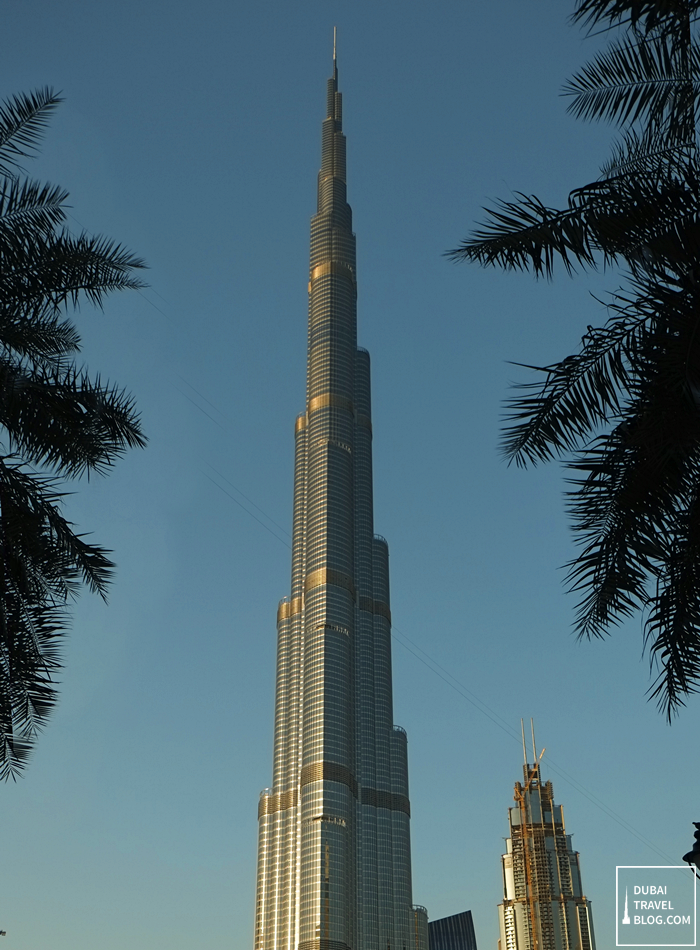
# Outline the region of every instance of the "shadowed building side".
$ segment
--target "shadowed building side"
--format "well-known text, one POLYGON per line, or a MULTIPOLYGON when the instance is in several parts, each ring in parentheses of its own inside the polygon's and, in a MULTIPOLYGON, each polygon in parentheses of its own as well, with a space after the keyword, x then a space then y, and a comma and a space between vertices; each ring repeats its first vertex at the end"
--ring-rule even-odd
POLYGON ((260 797, 255 950, 428 950, 426 941, 416 946, 412 905, 406 732, 393 724, 388 546, 373 529, 370 357, 356 342, 356 262, 351 210, 346 200, 345 136, 342 131, 342 104, 335 57, 332 77, 328 82, 317 209, 311 223, 306 411, 296 419, 291 595, 279 604, 273 783, 260 797))
POLYGON ((429 944, 430 950, 477 950, 477 945, 471 911, 467 911, 429 922, 429 944))

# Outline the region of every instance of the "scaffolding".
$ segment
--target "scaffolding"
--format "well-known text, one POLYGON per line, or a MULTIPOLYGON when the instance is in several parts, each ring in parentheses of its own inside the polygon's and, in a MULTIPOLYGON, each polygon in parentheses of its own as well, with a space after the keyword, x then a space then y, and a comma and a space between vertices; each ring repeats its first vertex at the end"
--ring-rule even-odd
POLYGON ((554 803, 552 782, 541 782, 540 765, 545 750, 536 755, 533 727, 533 765, 528 764, 523 731, 524 767, 524 780, 515 784, 514 799, 517 807, 510 809, 510 836, 507 840, 507 853, 503 856, 504 900, 499 906, 502 950, 595 950, 589 902, 582 893, 578 853, 572 850, 570 837, 566 834, 562 808, 554 803))

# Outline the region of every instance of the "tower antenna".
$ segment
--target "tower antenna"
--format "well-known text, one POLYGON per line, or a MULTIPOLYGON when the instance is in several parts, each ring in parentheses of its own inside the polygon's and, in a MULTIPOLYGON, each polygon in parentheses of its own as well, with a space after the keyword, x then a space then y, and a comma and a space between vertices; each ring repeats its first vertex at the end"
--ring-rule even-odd
POLYGON ((531 730, 532 740, 533 756, 533 760, 536 764, 538 760, 536 748, 534 726, 534 718, 531 717, 531 730))
MULTIPOLYGON (((278 609, 279 657, 275 688, 275 736, 297 737, 274 747, 272 786, 259 798, 259 872, 256 900, 256 945, 259 950, 273 950, 283 944, 282 936, 315 931, 314 945, 342 948, 353 943, 352 937, 362 925, 363 945, 382 950, 385 917, 395 922, 390 943, 427 950, 426 916, 413 917, 409 885, 409 796, 397 793, 389 803, 397 810, 388 839, 374 836, 374 815, 360 815, 352 793, 340 796, 337 788, 356 787, 351 763, 335 750, 351 750, 368 774, 380 773, 389 788, 408 789, 405 756, 403 731, 392 730, 391 673, 385 650, 389 642, 388 606, 377 600, 382 627, 374 642, 353 652, 328 647, 322 637, 304 639, 300 599, 283 601, 278 609), (369 675, 382 702, 381 714, 356 731, 352 717, 336 715, 348 696, 358 695, 358 715, 374 716, 373 696, 359 693, 369 675), (316 761, 309 769, 297 751, 313 743, 316 761), (381 867, 382 915, 376 914, 376 866, 381 867), (284 855, 285 867, 302 870, 281 876, 276 855, 284 855), (297 791, 314 782, 314 799, 297 791), (416 920, 421 925, 417 941, 413 932, 416 920), (323 831, 313 824, 314 815, 323 823, 323 831), (391 738, 391 761, 384 754, 391 738)), ((369 507, 371 496, 371 446, 366 434, 370 417, 355 418, 346 391, 369 409, 370 389, 368 355, 356 349, 355 246, 350 207, 346 200, 346 141, 342 129, 342 99, 337 76, 337 30, 333 28, 333 74, 325 83, 326 112, 321 125, 321 153, 316 210, 311 223, 306 411, 297 418, 296 431, 306 448, 295 455, 294 482, 297 486, 293 549, 303 553, 293 561, 291 591, 305 590, 306 610, 330 619, 345 642, 359 624, 356 596, 388 590, 387 542, 375 536, 369 507), (305 444, 335 440, 335 432, 343 431, 343 464, 305 444), (354 564, 359 594, 349 576, 331 565, 354 564), (310 486, 300 497, 298 487, 310 486)))
POLYGON ((521 724, 522 742, 523 746, 524 764, 527 765, 527 756, 525 739, 524 728, 524 721, 521 717, 521 724))

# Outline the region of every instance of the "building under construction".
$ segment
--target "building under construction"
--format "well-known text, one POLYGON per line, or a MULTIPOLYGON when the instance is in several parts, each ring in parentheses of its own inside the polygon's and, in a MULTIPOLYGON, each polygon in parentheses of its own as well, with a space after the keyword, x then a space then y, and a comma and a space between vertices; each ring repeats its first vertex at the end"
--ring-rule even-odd
POLYGON ((578 853, 573 850, 570 835, 566 835, 562 806, 554 804, 552 782, 541 783, 539 759, 534 765, 524 764, 524 783, 515 783, 515 806, 509 809, 510 836, 507 840, 507 853, 502 856, 504 897, 499 907, 500 931, 499 950, 596 950, 590 904, 583 894, 578 853))

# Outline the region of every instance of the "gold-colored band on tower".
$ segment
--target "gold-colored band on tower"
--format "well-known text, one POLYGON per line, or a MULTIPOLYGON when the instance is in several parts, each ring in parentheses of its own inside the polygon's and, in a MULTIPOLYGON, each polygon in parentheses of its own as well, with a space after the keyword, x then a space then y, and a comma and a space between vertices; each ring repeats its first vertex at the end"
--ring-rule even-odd
POLYGON ((391 670, 391 619, 387 544, 373 533, 371 389, 369 353, 356 345, 356 258, 351 209, 346 200, 346 152, 336 59, 328 82, 316 213, 311 221, 306 412, 296 419, 291 592, 278 606, 277 672, 272 786, 260 798, 255 950, 428 950, 424 939, 417 940, 411 892, 408 778, 405 731, 393 726, 391 670))

